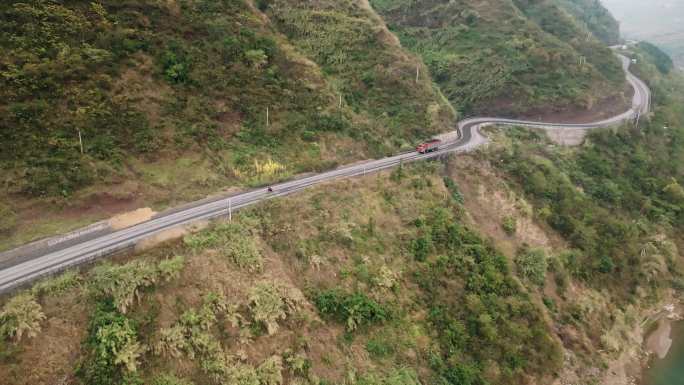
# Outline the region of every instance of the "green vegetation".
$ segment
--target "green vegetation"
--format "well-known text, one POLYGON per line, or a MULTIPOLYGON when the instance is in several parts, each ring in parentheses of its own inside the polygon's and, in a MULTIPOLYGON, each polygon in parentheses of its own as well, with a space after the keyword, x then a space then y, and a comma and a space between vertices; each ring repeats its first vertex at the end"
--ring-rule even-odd
POLYGON ((178 358, 184 354, 193 359, 197 357, 207 357, 216 359, 221 350, 221 346, 214 341, 209 331, 217 324, 219 314, 227 314, 231 308, 224 297, 214 293, 210 293, 204 296, 202 308, 196 310, 192 309, 184 312, 174 326, 160 330, 158 342, 154 345, 154 352, 159 355, 178 358))
POLYGON ((351 294, 338 290, 333 289, 324 291, 316 295, 314 302, 321 313, 345 323, 348 331, 353 331, 360 327, 382 322, 387 320, 390 315, 390 311, 385 307, 377 303, 362 293, 355 293, 351 294))
POLYGON ((656 46, 646 41, 638 42, 638 48, 644 53, 649 56, 649 60, 654 63, 656 67, 661 74, 666 75, 671 72, 674 67, 673 60, 664 52, 656 46))
MULTIPOLYGON (((354 113, 366 112, 373 121, 372 125, 378 133, 388 137, 393 146, 409 145, 435 132, 434 128, 447 126, 453 117, 447 106, 443 105, 427 77, 416 80, 416 67, 421 65, 419 61, 408 57, 391 42, 392 37, 378 25, 379 20, 355 1, 347 0, 326 0, 311 4, 294 0, 276 0, 268 2, 267 13, 275 22, 276 26, 291 40, 293 44, 319 65, 324 73, 336 86, 336 91, 341 94, 343 102, 349 105, 354 113)), ((369 132, 360 138, 381 142, 388 139, 373 138, 369 132)))
POLYGON ((544 286, 548 265, 547 256, 544 250, 536 249, 529 249, 525 250, 521 250, 518 254, 515 260, 518 274, 524 278, 539 286, 544 286))
POLYGON ((377 21, 367 12, 349 3, 331 2, 310 10, 299 2, 262 2, 263 10, 277 9, 276 26, 288 34, 289 41, 274 33, 271 25, 243 0, 160 2, 147 0, 132 4, 108 0, 96 3, 77 1, 64 4, 51 1, 4 2, 0 7, 0 17, 11 21, 0 26, 0 51, 4 60, 0 64, 0 140, 10 144, 0 157, 0 166, 9 192, 41 196, 67 196, 89 185, 112 183, 123 177, 136 177, 125 170, 129 167, 140 169, 132 157, 144 161, 164 161, 166 156, 198 151, 209 160, 211 171, 224 181, 241 182, 273 180, 284 175, 260 175, 251 165, 269 160, 263 153, 286 165, 290 173, 331 166, 330 160, 368 151, 389 151, 444 128, 454 118, 426 78, 415 84, 415 62, 407 58, 400 48, 375 35, 377 21), (343 156, 340 148, 326 154, 319 144, 342 138, 363 138, 371 147, 355 144, 343 156), (323 72, 307 63, 306 55, 321 65, 323 72), (340 109, 337 104, 340 93, 345 101, 340 109))
POLYGON ((17 219, 16 213, 8 206, 0 203, 0 234, 8 233, 14 229, 16 225, 17 219))
POLYGON ((141 296, 141 291, 156 284, 160 280, 168 281, 177 276, 183 265, 184 258, 179 256, 167 261, 163 261, 157 266, 144 261, 137 261, 124 265, 118 265, 102 264, 93 269, 91 289, 95 295, 101 298, 110 298, 117 310, 125 314, 141 296))
POLYGON ((505 216, 503 220, 502 225, 502 229, 509 235, 513 235, 516 233, 517 229, 517 221, 515 217, 511 216, 505 216))
POLYGON ((208 248, 217 249, 221 255, 226 257, 230 260, 238 267, 247 271, 256 272, 260 271, 263 267, 263 258, 254 241, 252 232, 243 224, 239 222, 233 223, 225 223, 215 227, 213 231, 194 235, 187 236, 184 240, 185 244, 197 252, 204 250, 208 248))
POLYGON ((0 234, 11 236, 4 248, 53 234, 67 225, 65 207, 80 213, 80 202, 102 201, 85 222, 97 220, 128 203, 164 207, 197 199, 226 186, 258 186, 300 173, 329 169, 343 163, 393 153, 435 133, 446 131, 455 119, 454 112, 435 87, 418 59, 408 54, 381 25, 376 15, 350 0, 318 2, 315 7, 296 1, 261 1, 257 10, 246 0, 157 1, 145 0, 135 3, 107 0, 94 3, 82 0, 63 3, 50 0, 8 1, 0 5, 0 18, 11 21, 0 26, 0 141, 9 145, 0 155, 0 200, 8 203, 0 206, 0 234), (48 215, 35 217, 35 210, 44 210, 48 215), (423 76, 416 80, 417 66, 423 76))
POLYGON ((35 284, 32 288, 32 293, 37 296, 46 295, 56 295, 61 294, 81 283, 81 276, 75 271, 69 271, 56 277, 42 280, 35 284))
MULTIPOLYGON (((684 271, 675 245, 681 241, 684 170, 679 166, 684 150, 680 138, 684 129, 683 90, 684 79, 674 72, 665 75, 656 67, 657 60, 638 47, 634 55, 638 60, 635 70, 650 84, 656 95, 651 118, 642 120, 638 128, 633 125, 591 133, 582 146, 570 149, 552 146, 542 138, 523 135, 519 129, 507 129, 501 135, 506 137, 486 153, 492 164, 507 175, 507 180, 534 207, 535 219, 546 224, 563 237, 571 249, 558 251, 548 257, 542 251, 531 248, 521 250, 515 260, 518 274, 524 279, 544 290, 543 302, 557 324, 578 330, 593 342, 591 348, 580 355, 587 360, 606 359, 596 351, 620 352, 629 342, 622 337, 634 327, 639 309, 647 309, 666 299, 670 288, 677 288, 684 271), (549 290, 555 290, 559 297, 546 297, 549 290), (566 294, 572 283, 574 298, 566 294), (579 286, 584 287, 581 294, 576 293, 579 286)), ((564 342, 572 348, 577 342, 576 338, 565 335, 564 342)))
POLYGON ((277 321, 283 320, 296 311, 299 305, 297 298, 291 295, 285 287, 269 282, 261 282, 252 288, 249 295, 249 306, 255 321, 263 323, 266 327, 268 334, 271 335, 276 333, 279 326, 277 321))
POLYGON ((151 385, 192 385, 193 383, 184 379, 180 379, 172 375, 168 374, 163 374, 158 376, 153 379, 151 385))
MULTIPOLYGON (((660 68, 666 62, 647 46, 636 47, 637 70, 656 89, 655 114, 640 127, 593 133, 584 145, 571 149, 554 147, 539 134, 520 129, 492 130, 496 139, 483 153, 404 165, 395 170, 328 184, 240 211, 231 223, 219 223, 159 248, 46 280, 3 303, 0 319, 0 343, 0 377, 10 385, 57 382, 70 372, 73 383, 86 385, 324 385, 494 385, 555 382, 572 370, 582 384, 599 382, 589 365, 603 372, 609 358, 621 352, 645 308, 667 298, 667 290, 684 282, 677 249, 684 225, 684 97, 681 78, 660 68), (516 203, 492 220, 467 209, 482 196, 516 203), (36 358, 51 364, 35 367, 36 358)), ((610 41, 614 30, 602 8, 588 0, 494 2, 371 0, 407 47, 428 65, 403 50, 373 10, 356 1, 232 0, 101 2, 31 0, 0 5, 0 14, 13 21, 0 27, 0 45, 7 53, 0 62, 0 137, 18 145, 0 157, 7 196, 50 196, 55 201, 125 176, 166 189, 181 175, 209 190, 225 183, 257 185, 363 156, 386 154, 445 128, 454 116, 432 83, 433 79, 462 112, 497 110, 497 114, 527 112, 529 102, 540 108, 588 107, 619 92, 623 81, 615 60, 588 31, 610 41), (77 140, 79 131, 84 141, 83 154, 77 140)), ((29 203, 21 207, 0 205, 3 235, 15 231, 29 203)))
POLYGON ((435 248, 441 255, 432 258, 415 272, 418 282, 424 294, 423 298, 429 310, 429 319, 440 346, 440 355, 433 358, 433 367, 445 384, 516 383, 518 376, 525 372, 534 372, 538 375, 551 374, 560 368, 562 359, 558 345, 547 333, 540 311, 530 302, 527 294, 512 278, 506 259, 471 230, 458 223, 445 210, 435 209, 426 219, 432 238, 436 240, 435 248), (499 374, 494 378, 487 378, 491 372, 499 374))
POLYGON ((41 323, 46 317, 40 305, 32 294, 24 293, 13 297, 5 304, 0 312, 0 339, 10 338, 17 342, 21 341, 23 337, 34 338, 41 330, 41 323))
POLYGON ((81 378, 84 383, 95 385, 111 385, 129 382, 136 378, 136 371, 139 364, 139 360, 145 349, 138 340, 136 324, 118 311, 111 302, 104 301, 97 304, 97 308, 90 321, 88 337, 84 344, 88 352, 87 355, 77 368, 77 376, 81 378))
POLYGON ((570 105, 589 109, 599 101, 621 92, 624 81, 618 62, 607 48, 577 24, 573 18, 551 1, 477 2, 462 0, 445 3, 427 1, 417 2, 402 0, 372 0, 372 4, 388 22, 390 27, 399 37, 403 45, 422 57, 436 82, 455 107, 467 114, 478 113, 494 113, 498 116, 519 114, 534 110, 566 108, 570 105), (586 57, 588 65, 580 66, 580 56, 586 57))
POLYGON ((603 5, 599 0, 556 0, 559 6, 571 14, 580 24, 588 29, 597 38, 607 45, 612 45, 617 44, 620 40, 620 36, 619 23, 603 5))

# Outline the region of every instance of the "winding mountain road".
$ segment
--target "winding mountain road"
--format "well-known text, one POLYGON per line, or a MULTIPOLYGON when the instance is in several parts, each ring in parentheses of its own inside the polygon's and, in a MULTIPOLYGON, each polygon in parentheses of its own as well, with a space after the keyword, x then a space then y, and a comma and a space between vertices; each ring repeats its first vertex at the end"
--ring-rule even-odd
POLYGON ((230 207, 233 211, 260 201, 294 193, 317 184, 337 179, 358 176, 398 166, 400 164, 438 157, 447 153, 458 153, 470 151, 486 143, 488 139, 481 133, 480 128, 487 125, 510 125, 540 128, 546 130, 559 130, 570 129, 588 130, 610 126, 635 119, 639 115, 648 113, 650 106, 650 90, 642 81, 629 72, 630 60, 623 56, 619 56, 623 62, 623 66, 629 82, 635 90, 631 109, 617 116, 593 123, 579 124, 558 124, 487 117, 467 119, 458 123, 458 139, 447 142, 436 152, 425 154, 410 152, 382 159, 370 161, 286 182, 273 186, 274 192, 270 193, 263 189, 254 190, 218 200, 199 204, 158 217, 122 230, 77 239, 44 248, 14 259, 12 263, 0 265, 0 293, 7 292, 27 284, 37 279, 135 246, 138 242, 151 236, 176 227, 227 215, 230 207))

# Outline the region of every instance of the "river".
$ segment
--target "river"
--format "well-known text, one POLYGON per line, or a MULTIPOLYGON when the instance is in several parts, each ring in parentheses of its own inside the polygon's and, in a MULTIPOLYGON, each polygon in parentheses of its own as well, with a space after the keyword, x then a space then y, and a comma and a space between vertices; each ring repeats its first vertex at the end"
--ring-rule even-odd
POLYGON ((663 360, 654 359, 651 368, 646 371, 644 377, 643 385, 684 385, 684 321, 682 322, 676 322, 673 324, 671 337, 673 340, 673 344, 667 356, 663 360))

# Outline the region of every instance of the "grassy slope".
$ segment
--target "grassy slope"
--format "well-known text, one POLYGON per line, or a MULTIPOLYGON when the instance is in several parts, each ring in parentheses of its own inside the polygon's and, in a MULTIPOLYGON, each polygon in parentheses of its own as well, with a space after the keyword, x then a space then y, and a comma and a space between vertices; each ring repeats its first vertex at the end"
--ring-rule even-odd
POLYGON ((202 307, 202 297, 209 292, 224 293, 241 318, 237 325, 232 325, 229 316, 222 316, 206 331, 228 355, 243 355, 243 362, 255 366, 274 354, 285 358, 297 354, 306 360, 303 368, 283 371, 285 384, 417 384, 410 379, 416 375, 422 383, 467 384, 517 384, 532 378, 551 378, 561 365, 559 345, 545 321, 541 309, 515 277, 505 256, 467 226, 457 187, 447 188, 439 174, 442 164, 424 164, 394 172, 331 184, 297 196, 271 202, 239 214, 239 222, 225 229, 210 229, 134 259, 152 261, 180 254, 187 258, 180 276, 142 290, 139 301, 124 314, 108 305, 110 297, 96 294, 105 277, 92 270, 86 281, 59 294, 54 288, 34 291, 48 317, 38 338, 17 344, 7 343, 0 351, 0 373, 8 384, 46 384, 61 376, 91 385, 130 383, 135 376, 149 381, 160 373, 171 373, 199 384, 231 383, 214 380, 202 364, 217 359, 217 353, 201 353, 194 359, 183 353, 176 357, 154 354, 162 329, 170 327, 188 310, 202 307), (88 322, 99 323, 104 313, 130 320, 136 341, 151 349, 139 357, 136 375, 127 374, 122 365, 96 361, 90 353, 100 334, 88 330, 88 322), (279 283, 298 304, 295 312, 290 311, 271 336, 249 308, 250 290, 263 281, 279 283), (357 293, 350 302, 331 308, 331 293, 357 293), (236 241, 254 245, 260 257, 243 260, 251 246, 231 248, 236 241), (30 369, 31 363, 47 357, 49 363, 38 370, 30 369), (60 357, 52 357, 54 344, 60 345, 60 357), (348 327, 350 318, 359 325, 354 331, 348 327), (292 221, 291 212, 298 212, 299 221, 292 221), (61 325, 70 322, 66 332, 61 325), (96 373, 109 373, 107 379, 96 373))
MULTIPOLYGON (((559 377, 577 383, 597 383, 615 369, 611 361, 639 344, 632 331, 639 329, 649 308, 670 299, 684 287, 681 257, 684 196, 684 171, 677 160, 684 155, 681 74, 661 75, 644 52, 639 52, 639 72, 657 91, 654 117, 638 131, 629 128, 594 134, 584 146, 571 149, 551 146, 542 136, 523 130, 494 131, 495 143, 485 152, 453 158, 445 163, 424 163, 358 179, 332 183, 295 196, 268 202, 239 214, 236 225, 212 228, 142 255, 122 257, 117 263, 148 261, 148 268, 136 267, 116 282, 115 298, 102 289, 115 270, 105 265, 66 280, 38 285, 31 290, 48 319, 38 320, 37 337, 15 344, 6 338, 0 350, 0 374, 12 384, 48 384, 61 377, 95 385, 147 382, 165 372, 198 383, 221 383, 214 375, 236 376, 222 362, 247 374, 274 355, 284 357, 282 383, 345 384, 396 384, 437 383, 446 385, 467 384, 552 383, 559 377), (135 341, 150 350, 140 351, 134 375, 113 359, 95 359, 107 340, 103 320, 122 326, 128 338, 114 341, 115 347, 135 341), (278 327, 270 336, 250 301, 254 288, 263 282, 278 282, 283 299, 278 327), (164 329, 177 325, 195 325, 182 337, 178 356, 167 356, 158 348, 164 329), (152 262, 179 255, 187 257, 178 277, 162 280, 148 269, 152 262), (111 305, 138 278, 140 301, 131 301, 125 314, 111 305), (205 294, 224 293, 232 306, 207 314, 205 294), (35 369, 32 364, 38 360, 49 363, 35 369)), ((4 318, 0 331, 13 324, 4 318)), ((263 369, 253 376, 264 378, 263 369)))
POLYGON ((396 32, 405 46, 422 56, 430 69, 436 82, 456 107, 468 113, 494 113, 498 115, 520 114, 535 108, 560 109, 570 106, 589 108, 602 99, 621 93, 624 82, 617 60, 592 36, 578 26, 574 19, 550 1, 537 2, 496 0, 481 2, 462 1, 452 2, 431 1, 411 2, 399 0, 376 0, 371 3, 387 21, 391 29, 396 32), (587 56, 588 66, 579 67, 580 56, 587 56))
MULTIPOLYGON (((352 3, 329 3, 326 15, 344 27, 355 24, 358 38, 332 41, 325 34, 338 38, 335 30, 321 32, 315 39, 304 39, 291 33, 284 35, 247 0, 218 1, 179 1, 101 2, 103 8, 82 0, 63 4, 39 1, 3 3, 0 9, 4 19, 16 21, 0 26, 2 54, 0 85, 0 134, 3 143, 13 143, 0 156, 3 210, 14 212, 15 225, 0 229, 4 236, 18 237, 7 245, 28 241, 28 234, 47 234, 56 222, 65 230, 78 224, 72 217, 96 218, 143 205, 160 207, 201 197, 222 187, 261 184, 302 172, 324 169, 357 159, 387 154, 450 127, 454 115, 425 75, 416 81, 413 74, 419 62, 379 30, 377 18, 352 3), (355 51, 354 66, 331 71, 333 64, 323 62, 313 49, 324 47, 330 55, 355 51), (78 135, 80 129, 84 142, 84 154, 80 154, 78 135)), ((282 4, 282 9, 293 15, 303 12, 295 2, 282 4)), ((311 28, 316 20, 306 20, 300 27, 311 28)))
POLYGON ((598 0, 557 0, 557 3, 571 14, 582 24, 588 29, 600 40, 606 44, 611 45, 617 44, 620 40, 619 22, 611 14, 598 0))

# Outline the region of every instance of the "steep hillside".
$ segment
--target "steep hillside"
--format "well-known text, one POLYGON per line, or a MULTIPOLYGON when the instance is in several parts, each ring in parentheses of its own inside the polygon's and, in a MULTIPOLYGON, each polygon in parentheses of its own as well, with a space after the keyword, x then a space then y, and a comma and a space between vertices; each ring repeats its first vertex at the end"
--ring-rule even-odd
MULTIPOLYGON (((132 252, 46 280, 0 298, 0 378, 3 385, 430 385, 587 384, 620 385, 635 383, 645 356, 643 337, 664 314, 663 307, 682 299, 684 280, 684 79, 652 45, 640 44, 627 53, 637 59, 635 70, 654 90, 653 113, 634 124, 593 133, 580 147, 557 147, 540 132, 517 128, 486 128, 493 142, 476 152, 405 165, 390 171, 321 185, 294 195, 267 200, 153 249, 132 252)), ((0 233, 10 235, 52 218, 47 206, 66 202, 55 197, 39 201, 19 197, 23 194, 59 194, 71 199, 92 198, 82 205, 97 205, 104 193, 123 201, 136 191, 141 202, 169 203, 225 185, 253 185, 403 147, 419 137, 441 130, 455 117, 431 83, 431 75, 457 100, 455 69, 469 69, 471 87, 493 61, 500 60, 497 74, 509 74, 488 86, 511 89, 512 95, 481 94, 464 106, 477 110, 487 100, 516 112, 513 95, 558 108, 576 97, 597 98, 592 82, 616 91, 622 87, 608 70, 612 65, 594 40, 573 40, 583 30, 556 3, 515 1, 494 10, 486 0, 455 15, 456 0, 448 3, 374 1, 405 44, 424 58, 432 72, 402 48, 365 2, 321 0, 222 1, 63 3, 37 0, 0 7, 14 22, 1 25, 3 46, 11 47, 2 58, 2 138, 20 144, 2 155, 3 184, 8 190, 0 206, 0 233), (574 86, 573 98, 549 87, 542 69, 559 85, 574 86), (585 67, 564 66, 561 58, 588 57, 585 67), (480 61, 467 65, 466 45, 480 61), (495 16, 518 15, 495 25, 495 16), (79 130, 84 141, 84 154, 76 142, 79 130)))
POLYGON ((559 345, 540 307, 514 275, 506 256, 468 226, 460 192, 451 179, 439 176, 444 169, 439 163, 427 163, 350 181, 342 181, 239 213, 234 223, 224 223, 157 250, 116 263, 99 265, 84 275, 73 274, 40 284, 29 292, 15 297, 4 307, 2 333, 12 338, 0 347, 0 373, 6 384, 52 384, 58 379, 77 384, 99 385, 106 384, 359 384, 509 384, 551 380, 562 364, 559 345), (47 362, 39 368, 32 368, 35 361, 47 362), (32 309, 28 313, 15 312, 17 308, 32 309))
POLYGON ((296 2, 279 2, 284 17, 275 24, 249 1, 235 0, 209 1, 62 2, 38 0, 25 2, 2 2, 0 36, 0 139, 6 146, 0 154, 0 200, 9 203, 0 209, 14 215, 16 224, 3 229, 3 235, 20 234, 24 241, 58 228, 62 230, 122 210, 148 205, 163 206, 201 197, 225 187, 257 185, 307 171, 323 169, 362 158, 384 155, 451 127, 455 115, 432 85, 426 70, 417 80, 414 73, 421 62, 403 50, 375 17, 354 2, 330 2, 324 11, 309 12, 296 2), (350 25, 355 29, 345 36, 336 33, 350 25), (303 30, 320 31, 304 38, 303 30), (300 17, 294 30, 292 17, 300 17), (330 18, 322 25, 319 17, 330 18))
POLYGON ((553 112, 571 107, 587 110, 607 99, 621 94, 624 86, 624 77, 620 74, 618 62, 602 44, 555 3, 550 1, 517 1, 501 0, 475 1, 435 1, 373 0, 372 4, 384 17, 405 46, 423 57, 435 80, 456 108, 467 113, 488 113, 497 115, 539 115, 540 111, 553 112))
POLYGON ((599 0, 556 0, 556 2, 573 16, 584 26, 589 30, 600 40, 604 43, 610 45, 617 44, 620 40, 620 24, 599 0))

